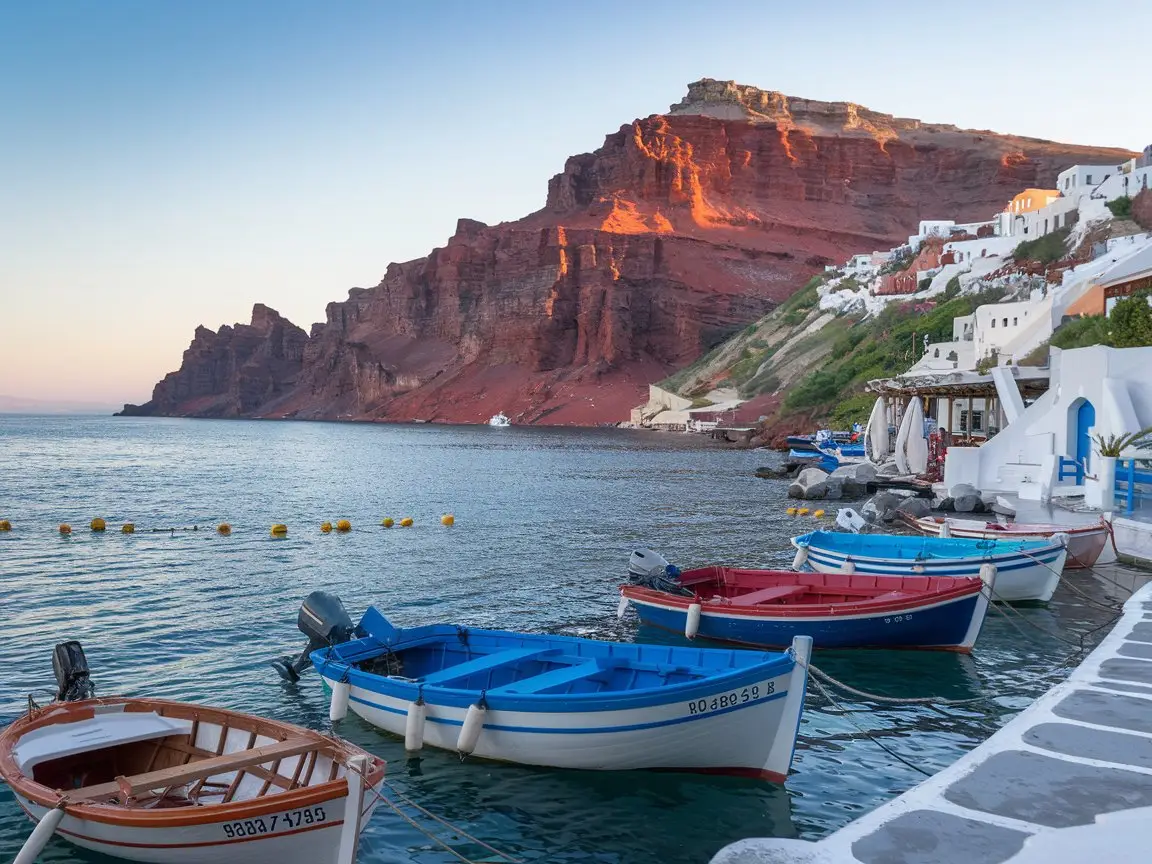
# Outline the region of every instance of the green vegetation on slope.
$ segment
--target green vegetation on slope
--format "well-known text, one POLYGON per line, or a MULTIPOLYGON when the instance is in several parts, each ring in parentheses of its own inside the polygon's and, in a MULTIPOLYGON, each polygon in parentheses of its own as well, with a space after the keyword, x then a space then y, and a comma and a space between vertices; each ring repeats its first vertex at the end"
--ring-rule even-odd
POLYGON ((1049 340, 1020 361, 1020 365, 1035 366, 1044 365, 1048 362, 1049 347, 1054 346, 1061 349, 1071 349, 1101 345, 1120 348, 1152 346, 1152 308, 1148 305, 1147 294, 1142 293, 1117 301, 1110 318, 1103 315, 1084 316, 1066 321, 1055 330, 1049 340))
POLYGON ((1062 228, 1045 235, 1034 240, 1024 241, 1017 245, 1012 254, 1015 262, 1032 261, 1042 264, 1055 263, 1067 255, 1066 242, 1070 232, 1070 228, 1062 228))
POLYGON ((982 294, 956 297, 924 311, 924 304, 890 303, 877 318, 857 323, 840 337, 824 366, 808 375, 789 391, 783 405, 784 414, 808 410, 827 411, 833 418, 859 411, 872 397, 863 397, 863 387, 869 380, 903 374, 921 355, 924 335, 932 342, 950 341, 954 318, 971 314, 978 305, 995 302, 1000 296, 986 292, 982 294))

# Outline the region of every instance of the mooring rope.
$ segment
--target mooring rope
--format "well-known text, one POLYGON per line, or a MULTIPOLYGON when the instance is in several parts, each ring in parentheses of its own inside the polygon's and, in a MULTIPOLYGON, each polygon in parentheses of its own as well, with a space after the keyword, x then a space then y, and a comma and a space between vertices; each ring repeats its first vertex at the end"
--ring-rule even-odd
POLYGON ((936 696, 920 697, 892 697, 879 695, 855 688, 842 682, 820 669, 809 661, 805 666, 815 679, 821 680, 850 694, 866 699, 884 703, 897 704, 915 704, 956 706, 990 701, 991 697, 984 696, 968 699, 954 700, 936 696))
MULTIPOLYGON (((462 838, 489 851, 511 864, 524 864, 521 861, 473 836, 456 825, 432 813, 415 802, 386 780, 381 782, 406 803, 421 814, 443 825, 462 838)), ((364 773, 349 764, 347 768, 360 776, 367 788, 375 797, 378 802, 383 802, 417 830, 436 843, 465 864, 480 864, 466 857, 408 815, 394 802, 371 785, 364 773)))
POLYGON ((823 685, 819 679, 814 677, 813 682, 820 691, 831 704, 841 712, 851 725, 885 752, 906 766, 916 771, 926 777, 932 777, 931 773, 906 759, 898 753, 891 749, 865 729, 855 722, 849 710, 842 706, 823 685))

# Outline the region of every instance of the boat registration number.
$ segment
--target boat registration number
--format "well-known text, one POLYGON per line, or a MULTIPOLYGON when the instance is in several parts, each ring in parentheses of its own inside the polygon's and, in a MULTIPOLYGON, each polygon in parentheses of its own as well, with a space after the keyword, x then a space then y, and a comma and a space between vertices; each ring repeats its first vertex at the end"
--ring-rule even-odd
POLYGON ((754 685, 713 697, 690 701, 687 705, 689 715, 699 715, 747 703, 775 692, 775 682, 768 682, 765 686, 754 685))
POLYGON ((242 838, 269 834, 326 822, 326 814, 323 806, 316 806, 263 817, 222 824, 223 834, 228 838, 242 838))

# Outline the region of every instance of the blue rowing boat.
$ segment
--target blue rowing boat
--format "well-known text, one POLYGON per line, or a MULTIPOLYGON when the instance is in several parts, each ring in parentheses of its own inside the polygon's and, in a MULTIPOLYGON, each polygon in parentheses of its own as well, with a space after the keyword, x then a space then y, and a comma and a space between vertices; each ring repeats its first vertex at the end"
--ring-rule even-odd
POLYGON ((793 566, 797 570, 805 568, 824 573, 855 573, 915 576, 983 577, 986 582, 995 579, 994 599, 1006 602, 1050 600, 1058 584, 1067 552, 1065 535, 1054 535, 1050 541, 988 540, 816 531, 791 539, 797 551, 793 566))
POLYGON ((783 782, 791 764, 805 690, 811 639, 798 638, 787 652, 771 652, 610 642, 571 637, 476 629, 443 624, 399 629, 371 606, 354 629, 337 598, 315 591, 305 602, 298 623, 317 645, 336 636, 337 643, 309 651, 311 662, 332 690, 332 718, 339 719, 348 709, 380 729, 403 736, 409 751, 431 746, 497 760, 552 767, 602 770, 669 769, 756 776, 783 782))

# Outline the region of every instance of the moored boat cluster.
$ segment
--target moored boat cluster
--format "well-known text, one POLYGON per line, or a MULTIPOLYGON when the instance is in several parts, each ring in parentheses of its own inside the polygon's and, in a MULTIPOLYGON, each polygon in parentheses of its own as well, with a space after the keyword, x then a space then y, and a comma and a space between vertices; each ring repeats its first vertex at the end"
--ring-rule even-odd
MULTIPOLYGON (((795 554, 791 570, 757 570, 713 565, 682 571, 648 548, 634 551, 620 593, 620 617, 632 606, 643 623, 683 635, 678 644, 652 644, 467 628, 451 624, 401 628, 371 605, 355 624, 338 597, 316 590, 300 607, 296 624, 310 641, 302 653, 272 661, 280 676, 294 682, 313 667, 331 692, 330 719, 337 724, 350 712, 403 740, 409 752, 434 747, 472 757, 554 768, 600 770, 663 769, 733 774, 784 782, 792 764, 813 649, 881 647, 971 651, 992 602, 1049 601, 1066 565, 1090 566, 1104 546, 1105 527, 1066 530, 1040 525, 1005 526, 926 518, 909 523, 922 534, 906 536, 815 531, 792 538, 795 554)), ((383 796, 384 763, 374 755, 330 735, 235 712, 142 698, 97 699, 79 643, 63 643, 53 660, 59 686, 54 703, 28 712, 0 734, 0 773, 37 826, 18 860, 32 861, 53 833, 105 854, 148 861, 200 860, 191 850, 212 846, 212 861, 272 860, 352 864, 359 834, 383 796)))

